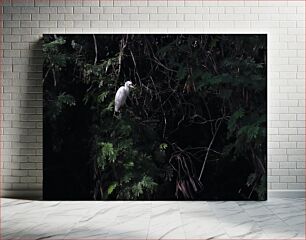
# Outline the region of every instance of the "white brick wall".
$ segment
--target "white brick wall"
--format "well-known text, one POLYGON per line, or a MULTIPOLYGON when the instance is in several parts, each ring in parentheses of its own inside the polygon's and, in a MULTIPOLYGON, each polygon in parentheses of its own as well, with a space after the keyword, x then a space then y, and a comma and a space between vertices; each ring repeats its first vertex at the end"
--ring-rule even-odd
POLYGON ((43 33, 121 33, 125 32, 144 33, 150 32, 159 33, 173 32, 221 33, 268 33, 269 45, 268 104, 269 131, 268 136, 268 179, 269 189, 279 190, 304 190, 305 186, 305 86, 305 10, 304 1, 272 1, 238 0, 234 1, 166 0, 161 1, 153 0, 82 0, 4 0, 2 8, 3 14, 3 40, 2 49, 4 58, 2 68, 3 73, 2 104, 2 156, 1 160, 2 196, 16 196, 20 192, 25 195, 27 190, 30 194, 41 195, 42 182, 42 63, 40 39, 43 33))

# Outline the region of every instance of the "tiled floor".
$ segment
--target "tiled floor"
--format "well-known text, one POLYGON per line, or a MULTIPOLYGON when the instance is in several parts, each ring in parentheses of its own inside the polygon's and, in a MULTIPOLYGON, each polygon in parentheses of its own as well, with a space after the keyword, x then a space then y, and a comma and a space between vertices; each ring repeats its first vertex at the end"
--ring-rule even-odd
POLYGON ((275 198, 265 202, 172 202, 89 202, 67 201, 37 201, 6 199, 1 199, 1 226, 3 239, 134 239, 236 239, 240 238, 247 239, 305 239, 305 199, 283 199, 275 198))

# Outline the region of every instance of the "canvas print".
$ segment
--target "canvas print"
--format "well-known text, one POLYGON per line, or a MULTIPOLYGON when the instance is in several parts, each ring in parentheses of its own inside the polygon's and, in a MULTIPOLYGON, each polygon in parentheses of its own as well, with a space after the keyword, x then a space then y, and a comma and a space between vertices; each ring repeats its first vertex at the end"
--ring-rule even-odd
POLYGON ((267 34, 90 34, 68 35, 46 34, 43 38, 44 65, 43 70, 43 175, 43 199, 72 200, 266 200, 267 196, 267 34))

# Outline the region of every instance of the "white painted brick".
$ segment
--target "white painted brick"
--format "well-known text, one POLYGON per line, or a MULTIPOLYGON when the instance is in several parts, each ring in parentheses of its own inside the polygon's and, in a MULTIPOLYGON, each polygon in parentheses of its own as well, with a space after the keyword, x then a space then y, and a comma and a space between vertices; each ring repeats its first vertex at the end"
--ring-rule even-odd
POLYGON ((280 142, 280 148, 287 148, 290 149, 288 148, 295 149, 296 147, 296 143, 294 142, 280 142))
POLYGON ((13 183, 20 182, 20 177, 8 176, 3 176, 3 181, 7 183, 13 183))
POLYGON ((20 23, 22 28, 34 28, 39 27, 39 21, 21 21, 21 23, 20 23))
POLYGON ((120 28, 121 26, 121 21, 108 21, 107 24, 107 28, 120 28))
MULTIPOLYGON (((281 155, 286 154, 286 149, 268 149, 268 153, 271 155, 281 155)), ((284 138, 286 139, 283 139, 283 141, 288 141, 288 138, 284 138)), ((281 136, 284 137, 286 136, 281 136)))
POLYGON ((177 27, 180 28, 194 28, 194 21, 177 21, 176 24, 177 27))
POLYGON ((304 190, 305 188, 305 183, 288 183, 288 188, 291 189, 299 189, 304 190))
POLYGON ((51 21, 55 20, 59 21, 57 20, 65 20, 65 15, 63 14, 52 14, 51 13, 50 18, 51 21))
POLYGON ((194 24, 195 28, 201 30, 199 29, 204 29, 201 31, 206 31, 204 30, 209 28, 209 22, 207 21, 194 21, 194 24))
POLYGON ((293 176, 304 176, 305 174, 305 169, 289 169, 289 175, 291 176, 295 175, 293 176))
POLYGON ((130 15, 126 14, 114 14, 113 16, 114 20, 118 21, 123 20, 130 20, 130 15))
POLYGON ((235 13, 243 14, 247 14, 251 13, 251 8, 249 7, 235 7, 234 10, 235 13))
POLYGON ((31 20, 31 14, 15 14, 12 16, 12 20, 31 20))
POLYGON ((274 168, 278 169, 280 164, 279 162, 271 162, 268 164, 268 168, 272 169, 276 169, 274 168))
POLYGON ((290 121, 289 123, 289 127, 305 127, 305 122, 303 121, 290 121))
POLYGON ((202 14, 186 14, 185 16, 185 20, 188 21, 194 20, 198 21, 202 20, 202 14))
POLYGON ((271 125, 271 127, 286 128, 288 128, 288 121, 270 121, 271 125))
POLYGON ((99 28, 103 27, 101 28, 106 28, 107 26, 107 22, 105 21, 91 21, 91 26, 90 24, 91 28, 95 28, 95 27, 99 28))
POLYGON ((41 13, 48 14, 52 14, 57 13, 57 7, 47 7, 46 6, 38 8, 40 9, 39 12, 41 13))
POLYGON ((83 15, 81 14, 65 14, 64 17, 65 15, 65 20, 82 20, 83 19, 83 15))
POLYGON ((130 0, 115 0, 113 5, 115 6, 119 6, 123 7, 130 6, 130 0))
POLYGON ((210 23, 210 27, 213 28, 217 28, 221 29, 228 28, 233 28, 234 26, 234 22, 232 21, 211 21, 210 23))
POLYGON ((289 141, 303 142, 305 139, 305 135, 301 134, 299 135, 289 135, 289 141))
POLYGON ((291 154, 293 155, 289 155, 288 157, 288 161, 292 161, 297 162, 295 161, 299 162, 298 161, 304 162, 305 158, 304 160, 304 155, 303 154, 295 155, 291 154))
POLYGON ((42 27, 57 27, 57 21, 39 21, 39 26, 42 27))
POLYGON ((100 15, 98 14, 83 14, 83 19, 90 20, 99 20, 100 19, 100 15))
POLYGON ((143 28, 158 28, 158 21, 140 21, 140 27, 143 28))
POLYGON ((175 28, 176 26, 176 21, 159 21, 158 23, 158 27, 163 28, 175 28))
POLYGON ((300 141, 302 142, 297 142, 297 148, 305 148, 305 141, 300 141))
POLYGON ((73 12, 73 7, 58 7, 57 13, 60 14, 72 14, 73 12))
POLYGON ((305 181, 305 176, 297 176, 297 183, 304 183, 305 181))
POLYGON ((177 13, 179 13, 192 14, 196 12, 195 7, 177 7, 177 13))
POLYGON ((114 14, 99 14, 99 20, 102 21, 106 21, 113 20, 113 18, 114 14))
POLYGON ((123 7, 122 9, 121 7, 121 12, 124 14, 131 14, 131 16, 136 13, 138 13, 138 8, 136 7, 123 7))
MULTIPOLYGON (((137 7, 142 6, 147 6, 148 5, 148 1, 146 0, 141 1, 137 0, 130 0, 130 5, 133 6, 139 6, 137 7)), ((169 1, 168 4, 169 6, 169 1)))
POLYGON ((18 170, 20 169, 16 170, 18 169, 15 169, 11 170, 11 172, 12 176, 19 177, 27 176, 28 174, 28 170, 18 170))
POLYGON ((289 174, 289 170, 287 169, 272 169, 272 175, 284 176, 288 176, 289 174))
POLYGON ((270 158, 271 163, 272 161, 283 162, 284 162, 288 161, 288 157, 285 155, 271 155, 270 158))
POLYGON ((98 0, 92 0, 88 1, 82 1, 84 7, 85 6, 99 6, 100 5, 100 1, 98 0))
POLYGON ((252 21, 251 24, 251 28, 259 28, 263 29, 274 28, 278 28, 279 26, 279 22, 277 21, 252 21))
POLYGON ((91 11, 90 7, 74 7, 73 9, 73 13, 78 13, 76 14, 81 13, 90 13, 91 11))
POLYGON ((153 1, 148 1, 148 6, 167 6, 167 1, 157 0, 153 1))
POLYGON ((39 8, 37 7, 22 7, 21 9, 21 13, 32 13, 30 14, 35 13, 39 13, 39 8))
POLYGON ((305 120, 305 114, 297 114, 297 120, 305 120))
POLYGON ((214 13, 212 14, 217 13, 225 13, 225 8, 223 7, 212 7, 208 8, 204 8, 209 10, 209 13, 214 13))
POLYGON ((233 14, 234 12, 234 8, 232 7, 226 7, 225 9, 225 13, 228 14, 233 14))
POLYGON ((286 168, 284 169, 291 168, 296 168, 296 166, 297 166, 295 162, 280 162, 280 168, 286 168))
POLYGON ((223 21, 223 20, 227 21, 236 20, 241 20, 245 19, 243 17, 243 15, 235 14, 219 14, 219 20, 223 21))
POLYGON ((104 8, 100 7, 90 7, 90 12, 93 13, 97 13, 102 14, 104 12, 104 8))
POLYGON ((295 28, 297 25, 296 21, 280 21, 280 27, 287 28, 295 28))
POLYGON ((138 9, 139 13, 157 13, 157 7, 139 7, 138 9))
POLYGON ((169 14, 168 17, 169 20, 172 21, 180 21, 184 20, 184 16, 185 18, 184 14, 169 14))
POLYGON ((204 1, 199 1, 189 0, 185 0, 184 3, 185 3, 184 6, 189 7, 190 6, 201 7, 203 2, 204 1))
POLYGON ((114 0, 100 0, 99 6, 101 7, 104 6, 113 6, 114 4, 114 0))
POLYGON ((290 21, 295 20, 295 21, 299 20, 303 20, 304 16, 304 14, 300 13, 302 14, 298 14, 299 13, 295 14, 283 14, 285 17, 285 19, 290 21))
POLYGON ((49 20, 49 14, 33 14, 31 15, 32 17, 33 22, 35 20, 49 20))
POLYGON ((7 20, 12 20, 12 14, 2 14, 2 19, 6 21, 7 20))
POLYGON ((291 183, 295 183, 296 181, 296 176, 280 176, 280 182, 291 183))
POLYGON ((302 88, 298 88, 297 91, 299 92, 299 90, 302 92, 304 93, 290 93, 289 92, 288 97, 291 99, 297 99, 297 104, 295 105, 292 106, 298 106, 299 104, 299 103, 298 99, 302 99, 302 101, 305 97, 304 90, 303 91, 299 89, 301 89, 302 88))
POLYGON ((279 176, 269 176, 268 178, 268 182, 273 183, 278 183, 280 178, 279 176))
POLYGON ((79 28, 89 28, 90 26, 90 21, 74 21, 74 27, 79 28))
POLYGON ((145 20, 143 21, 149 20, 149 14, 133 14, 131 15, 130 16, 130 20, 141 20, 139 21, 145 20))
POLYGON ((50 5, 51 6, 65 6, 66 5, 66 1, 60 0, 49 0, 50 2, 49 6, 50 5))
POLYGON ((252 7, 251 9, 251 13, 263 14, 264 13, 270 14, 273 13, 278 13, 279 9, 276 7, 265 7, 267 6, 263 7, 259 6, 260 7, 252 7))
POLYGON ((297 8, 296 7, 292 7, 284 6, 285 7, 280 7, 279 9, 279 13, 283 13, 282 14, 286 13, 291 14, 295 14, 297 12, 297 8))
POLYGON ((20 181, 23 183, 35 183, 36 181, 36 177, 32 177, 26 176, 28 177, 20 177, 20 181))
MULTIPOLYGON (((279 102, 281 107, 282 106, 286 106, 291 107, 298 106, 298 100, 281 100, 279 102)), ((283 90, 287 92, 289 91, 292 91, 292 88, 289 89, 283 90)), ((280 91, 282 90, 280 87, 280 91)), ((295 95, 297 94, 295 93, 294 93, 295 95)), ((288 88, 287 86, 286 88, 288 88)))
POLYGON ((279 128, 279 134, 290 135, 297 134, 297 129, 295 128, 279 128))
POLYGON ((300 169, 304 169, 305 167, 305 162, 297 162, 296 165, 297 168, 300 169))
POLYGON ((4 14, 7 13, 21 13, 21 7, 14 7, 8 6, 4 6, 3 8, 3 12, 4 14))
POLYGON ((167 14, 176 13, 176 7, 158 7, 157 10, 157 12, 162 14, 169 13, 167 14))
POLYGON ((68 0, 70 1, 65 1, 65 6, 72 6, 70 7, 82 6, 82 1, 74 0, 68 0))
POLYGON ((287 189, 288 188, 288 184, 286 183, 272 183, 271 186, 272 184, 272 189, 276 190, 287 189))
POLYGON ((164 21, 168 20, 168 14, 150 14, 150 20, 157 21, 164 21))
POLYGON ((123 28, 135 28, 139 27, 139 21, 122 21, 122 22, 121 24, 123 28))
POLYGON ((115 13, 121 13, 121 8, 119 7, 104 7, 103 13, 109 14, 110 12, 110 14, 115 13))
POLYGON ((44 1, 39 0, 35 0, 34 2, 34 6, 49 6, 50 2, 49 4, 49 0, 42 0, 44 1))

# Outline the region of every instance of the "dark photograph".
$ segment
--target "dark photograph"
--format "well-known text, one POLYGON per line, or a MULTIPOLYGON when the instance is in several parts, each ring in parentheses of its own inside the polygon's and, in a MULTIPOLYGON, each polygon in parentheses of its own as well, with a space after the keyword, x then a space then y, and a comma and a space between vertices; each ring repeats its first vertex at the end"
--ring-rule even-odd
POLYGON ((45 34, 43 38, 44 65, 43 70, 43 198, 49 200, 267 200, 267 34, 87 34, 69 35, 45 34))

